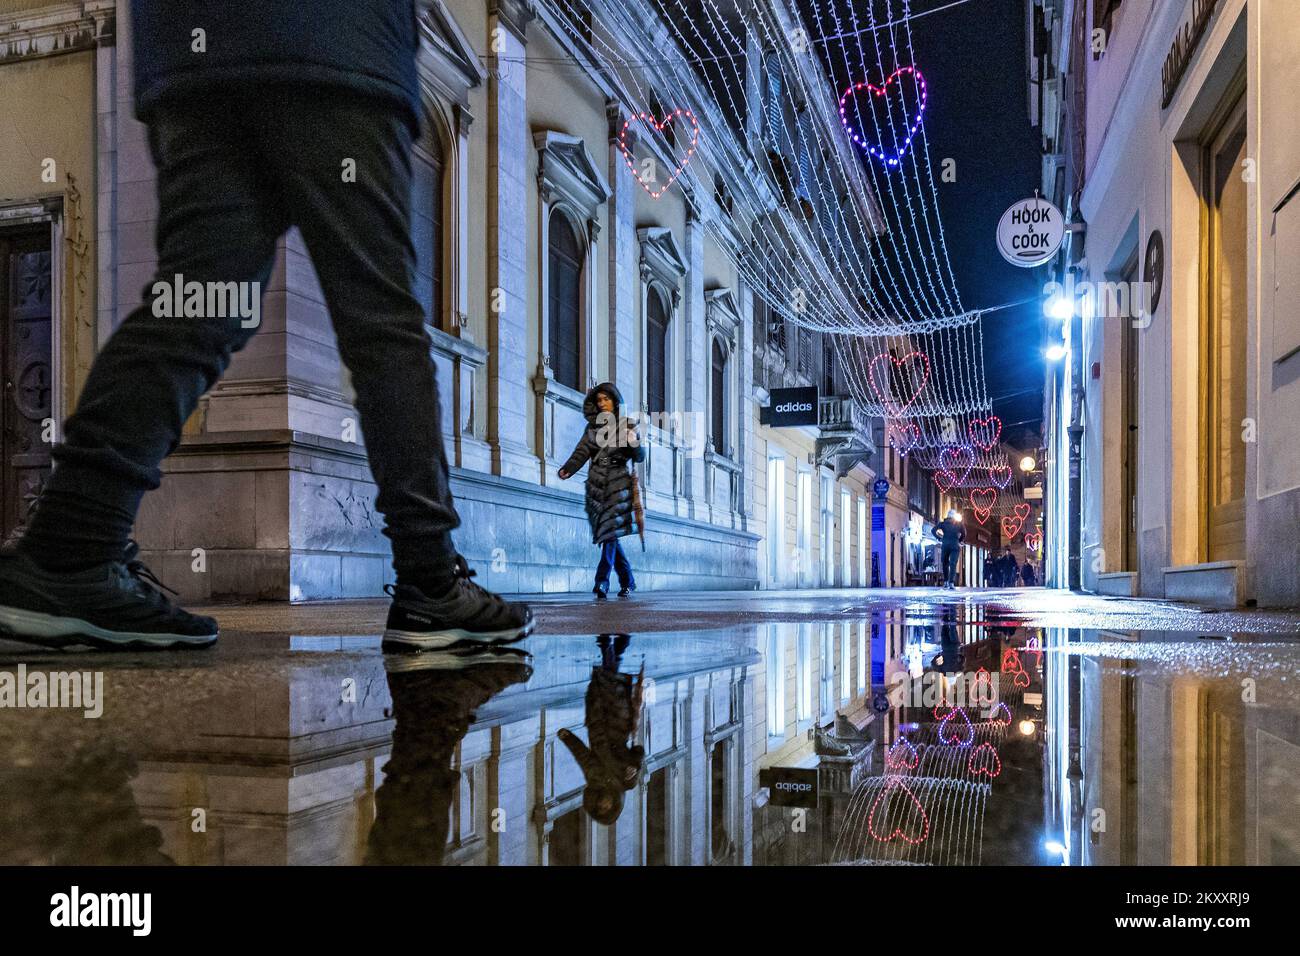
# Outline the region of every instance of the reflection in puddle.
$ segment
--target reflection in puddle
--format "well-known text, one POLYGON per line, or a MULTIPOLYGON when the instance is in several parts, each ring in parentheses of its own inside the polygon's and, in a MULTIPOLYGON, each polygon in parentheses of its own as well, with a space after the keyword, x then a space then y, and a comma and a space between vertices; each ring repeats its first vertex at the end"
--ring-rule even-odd
POLYGON ((102 717, 89 720, 74 708, 0 706, 0 863, 354 864, 359 863, 530 864, 1195 864, 1300 862, 1300 645, 1267 640, 1024 628, 992 617, 890 615, 772 624, 705 632, 534 637, 511 651, 384 656, 371 638, 233 637, 206 655, 89 655, 0 650, 0 689, 19 674, 102 671, 102 717))

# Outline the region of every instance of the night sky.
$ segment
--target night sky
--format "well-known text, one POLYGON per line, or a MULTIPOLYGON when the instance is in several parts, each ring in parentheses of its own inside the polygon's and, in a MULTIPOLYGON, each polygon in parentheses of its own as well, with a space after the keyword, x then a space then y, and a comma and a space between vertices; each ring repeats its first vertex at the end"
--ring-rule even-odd
MULTIPOLYGON (((971 0, 964 4, 912 20, 912 31, 917 63, 926 76, 929 94, 925 123, 936 180, 944 157, 957 160, 957 182, 937 184, 946 239, 965 306, 976 308, 1040 295, 1042 280, 1038 270, 1015 268, 1001 258, 994 239, 999 216, 1015 201, 1032 195, 1040 180, 1041 162, 1037 135, 1029 124, 1023 0, 971 0)), ((1019 447, 1037 446, 1042 410, 1043 361, 1040 352, 1042 316, 1040 300, 994 313, 983 318, 987 390, 1004 425, 1004 438, 1019 447)), ((915 0, 913 15, 945 5, 951 0, 915 0)))

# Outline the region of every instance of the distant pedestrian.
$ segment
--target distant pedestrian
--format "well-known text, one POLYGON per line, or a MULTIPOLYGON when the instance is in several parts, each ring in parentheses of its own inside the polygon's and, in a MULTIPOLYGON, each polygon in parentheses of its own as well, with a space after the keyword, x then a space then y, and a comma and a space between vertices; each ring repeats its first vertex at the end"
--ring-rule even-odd
POLYGON ((1032 564, 1027 560, 1021 569, 1021 579, 1026 587, 1032 587, 1036 585, 1036 573, 1032 564))
POLYGON ((945 519, 934 528, 934 535, 941 543, 941 562, 944 575, 944 589, 954 589, 955 585, 961 543, 964 539, 964 530, 962 526, 960 512, 950 508, 945 519))
POLYGON ((636 587, 632 569, 619 541, 620 537, 638 534, 642 529, 644 516, 636 486, 637 477, 632 463, 642 461, 646 456, 633 423, 620 416, 622 395, 613 384, 607 382, 596 386, 587 393, 582 409, 589 423, 570 457, 558 471, 560 479, 568 479, 586 463, 591 462, 586 483, 586 509, 594 541, 601 549, 593 591, 599 600, 607 597, 611 567, 616 572, 620 585, 619 595, 626 598, 636 587))
POLYGON ((1007 547, 1004 556, 1004 587, 1014 587, 1018 585, 1019 565, 1013 552, 1007 547))

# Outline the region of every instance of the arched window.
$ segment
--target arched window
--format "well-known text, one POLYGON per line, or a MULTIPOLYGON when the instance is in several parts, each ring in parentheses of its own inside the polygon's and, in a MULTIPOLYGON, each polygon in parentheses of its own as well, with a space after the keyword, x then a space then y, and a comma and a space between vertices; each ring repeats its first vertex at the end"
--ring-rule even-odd
POLYGON ((725 389, 727 356, 720 341, 714 338, 712 348, 711 413, 714 452, 720 455, 727 455, 726 431, 727 418, 725 405, 726 399, 726 387, 725 389))
POLYGON ((441 138, 430 122, 426 123, 424 133, 413 151, 412 204, 412 237, 416 255, 415 296, 424 308, 426 321, 435 328, 445 328, 442 294, 444 215, 444 174, 446 167, 446 155, 441 138))
POLYGON ((646 397, 648 410, 652 412, 666 411, 668 393, 667 382, 667 351, 669 314, 663 295, 657 289, 651 288, 648 293, 647 318, 647 383, 646 397))
POLYGON ((557 210, 552 212, 549 225, 548 319, 549 333, 548 348, 554 381, 574 389, 580 389, 580 313, 581 305, 582 247, 569 218, 557 210))

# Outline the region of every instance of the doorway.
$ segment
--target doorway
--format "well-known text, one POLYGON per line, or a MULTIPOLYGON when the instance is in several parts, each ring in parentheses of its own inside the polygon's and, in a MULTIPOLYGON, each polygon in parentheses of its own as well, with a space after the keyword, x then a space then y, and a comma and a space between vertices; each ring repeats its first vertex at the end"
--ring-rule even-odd
MULTIPOLYGON (((1121 348, 1122 386, 1121 409, 1121 438, 1123 451, 1121 458, 1122 486, 1121 490, 1123 571, 1138 571, 1137 491, 1140 359, 1139 340, 1139 322, 1133 317, 1139 313, 1133 302, 1136 296, 1146 294, 1132 291, 1143 287, 1137 285, 1138 265, 1138 254, 1136 249, 1120 271, 1121 287, 1129 290, 1130 308, 1113 317, 1115 321, 1122 323, 1121 348)), ((1143 315, 1150 303, 1142 303, 1143 315)))
POLYGON ((1203 535, 1205 560, 1215 561, 1245 558, 1245 494, 1246 448, 1242 434, 1246 415, 1247 269, 1247 185, 1241 173, 1246 156, 1246 120, 1244 99, 1238 101, 1208 142, 1205 157, 1203 250, 1205 254, 1202 337, 1204 411, 1202 441, 1202 463, 1206 505, 1203 535))
POLYGON ((0 231, 0 351, 4 388, 0 411, 0 530, 6 539, 25 528, 32 509, 51 470, 50 443, 45 426, 51 415, 53 392, 52 347, 53 279, 49 229, 45 228, 0 231))

